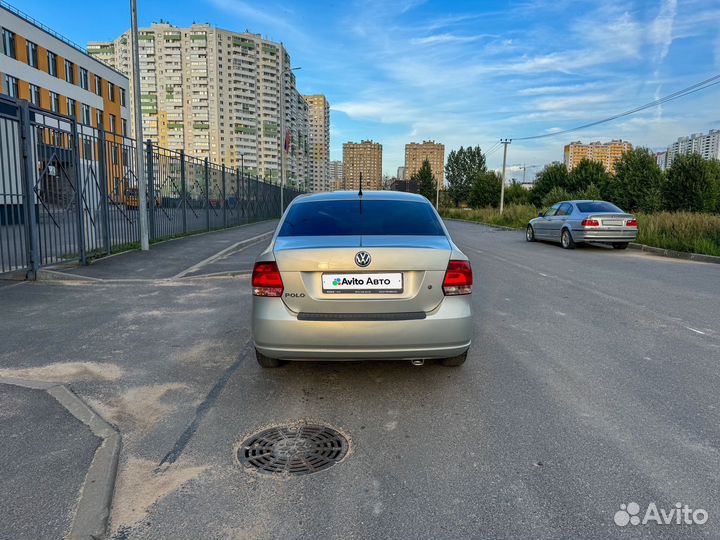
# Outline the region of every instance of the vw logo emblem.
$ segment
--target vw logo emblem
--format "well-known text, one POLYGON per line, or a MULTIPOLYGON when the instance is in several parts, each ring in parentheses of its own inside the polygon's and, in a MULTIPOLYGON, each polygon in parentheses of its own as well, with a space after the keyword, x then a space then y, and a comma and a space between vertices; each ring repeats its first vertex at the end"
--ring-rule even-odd
POLYGON ((355 263, 360 267, 367 267, 371 261, 371 257, 369 253, 365 251, 361 251, 356 253, 355 258, 355 263))

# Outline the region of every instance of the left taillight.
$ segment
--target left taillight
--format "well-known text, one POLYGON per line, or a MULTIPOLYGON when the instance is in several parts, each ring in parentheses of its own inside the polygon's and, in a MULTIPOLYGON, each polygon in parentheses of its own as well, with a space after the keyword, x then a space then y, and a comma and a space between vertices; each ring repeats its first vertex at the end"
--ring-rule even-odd
POLYGON ((447 267, 443 284, 443 291, 445 296, 458 295, 464 295, 471 294, 473 279, 472 270, 469 261, 455 260, 450 260, 447 267))
POLYGON ((273 262, 256 262, 252 274, 253 296, 275 297, 279 297, 283 294, 284 287, 277 263, 273 262))

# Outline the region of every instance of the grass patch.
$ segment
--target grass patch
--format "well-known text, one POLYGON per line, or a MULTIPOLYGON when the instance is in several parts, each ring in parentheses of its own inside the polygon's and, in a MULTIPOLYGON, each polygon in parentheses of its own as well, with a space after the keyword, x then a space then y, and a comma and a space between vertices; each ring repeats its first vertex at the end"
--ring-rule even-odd
POLYGON ((660 212, 652 214, 637 214, 639 225, 639 233, 638 242, 650 246, 684 252, 688 252, 709 255, 720 256, 720 215, 685 212, 660 212))
POLYGON ((538 216, 538 209, 531 205, 509 205, 505 207, 503 214, 500 214, 499 209, 491 207, 476 209, 441 208, 440 213, 442 217, 457 219, 463 219, 493 225, 505 226, 513 228, 524 229, 530 220, 538 216))

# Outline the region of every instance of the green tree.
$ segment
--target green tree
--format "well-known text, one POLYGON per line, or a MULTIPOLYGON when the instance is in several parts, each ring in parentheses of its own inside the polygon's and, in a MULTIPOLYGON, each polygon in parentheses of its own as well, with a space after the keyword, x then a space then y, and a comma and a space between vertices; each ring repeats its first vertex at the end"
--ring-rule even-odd
POLYGON ((418 188, 418 193, 424 196, 434 204, 436 196, 436 180, 432 172, 430 164, 428 160, 424 160, 418 172, 411 176, 411 181, 417 182, 418 188))
POLYGON ((445 169, 445 175, 448 185, 448 193, 456 206, 463 202, 469 201, 471 191, 474 180, 478 174, 486 172, 486 163, 485 156, 479 146, 465 148, 461 147, 456 151, 454 150, 449 153, 445 169))
POLYGON ((482 208, 490 206, 497 207, 499 203, 501 188, 501 177, 493 171, 485 171, 477 174, 473 181, 469 199, 469 203, 472 208, 482 208))
POLYGON ((617 205, 627 211, 633 211, 654 212, 662 210, 665 175, 657 164, 654 153, 645 148, 638 148, 624 153, 616 164, 614 177, 609 181, 603 195, 617 205))
POLYGON ((571 193, 579 192, 586 189, 592 184, 599 186, 607 184, 609 180, 610 175, 605 169, 603 164, 594 160, 582 159, 569 174, 568 182, 565 188, 571 193))
POLYGON ((564 189, 568 186, 569 176, 566 166, 562 163, 553 163, 546 166, 537 174, 533 189, 530 191, 529 199, 531 203, 538 207, 542 205, 544 197, 555 187, 564 189))
POLYGON ((543 198, 542 202, 542 206, 547 208, 553 205, 558 202, 572 199, 572 195, 565 189, 561 187, 556 186, 549 191, 543 198))
POLYGON ((584 200, 598 200, 602 199, 601 193, 599 188, 595 184, 591 184, 584 189, 572 194, 573 199, 584 200))
POLYGON ((697 154, 676 156, 667 172, 667 180, 663 189, 664 194, 665 208, 671 211, 683 210, 701 212, 712 212, 718 209, 718 195, 720 180, 720 166, 711 161, 707 161, 697 154))
POLYGON ((528 204, 530 194, 528 190, 524 188, 521 184, 515 182, 505 189, 505 204, 528 204))

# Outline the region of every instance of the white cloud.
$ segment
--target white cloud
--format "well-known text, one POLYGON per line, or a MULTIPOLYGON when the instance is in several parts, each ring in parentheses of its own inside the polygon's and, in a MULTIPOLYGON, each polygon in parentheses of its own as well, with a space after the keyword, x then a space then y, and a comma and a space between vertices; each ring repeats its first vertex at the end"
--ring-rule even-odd
POLYGON ((650 26, 649 33, 650 42, 657 46, 657 50, 655 62, 660 63, 666 58, 673 40, 673 26, 677 11, 677 0, 664 0, 659 13, 650 26))
POLYGON ((438 34, 428 36, 421 38, 415 38, 411 40, 411 43, 415 45, 432 45, 452 43, 470 43, 489 38, 494 38, 498 36, 490 34, 473 35, 465 36, 446 33, 438 34))

